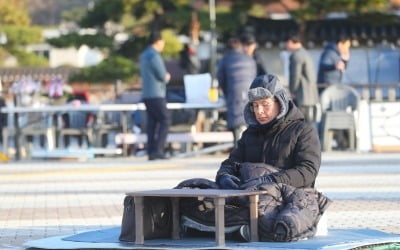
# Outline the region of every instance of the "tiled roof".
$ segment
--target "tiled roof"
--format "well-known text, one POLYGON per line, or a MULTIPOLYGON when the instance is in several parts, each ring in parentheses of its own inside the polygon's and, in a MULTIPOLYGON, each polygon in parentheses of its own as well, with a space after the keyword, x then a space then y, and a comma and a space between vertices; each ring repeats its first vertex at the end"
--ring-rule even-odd
MULTIPOLYGON (((314 43, 316 45, 321 45, 325 42, 337 39, 341 35, 346 35, 355 40, 357 40, 360 45, 370 45, 370 43, 390 42, 396 44, 400 42, 400 19, 389 22, 376 24, 346 19, 325 19, 327 20, 307 21, 305 24, 305 37, 306 41, 314 43)), ((281 42, 285 41, 290 33, 296 32, 299 30, 299 26, 293 19, 277 20, 256 18, 254 17, 249 17, 247 25, 253 27, 257 41, 261 44, 269 43, 277 46, 281 42)))
POLYGON ((10 82, 15 81, 23 77, 29 76, 37 80, 42 80, 51 78, 54 76, 59 76, 65 79, 71 74, 79 71, 79 68, 61 67, 57 68, 41 67, 26 67, 22 68, 0 68, 0 80, 4 82, 10 82))

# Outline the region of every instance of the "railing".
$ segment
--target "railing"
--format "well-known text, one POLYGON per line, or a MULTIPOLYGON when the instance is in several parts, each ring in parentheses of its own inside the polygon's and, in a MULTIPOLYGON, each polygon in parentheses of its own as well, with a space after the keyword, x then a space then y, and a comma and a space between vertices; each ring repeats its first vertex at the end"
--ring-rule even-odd
POLYGON ((373 101, 399 101, 400 99, 400 83, 376 83, 374 84, 358 84, 350 85, 353 87, 358 90, 361 95, 362 99, 373 101))
MULTIPOLYGON (((355 84, 346 84, 356 89, 360 95, 361 99, 370 101, 379 102, 384 102, 388 101, 389 102, 400 101, 400 83, 357 83, 359 84, 353 83, 355 84)), ((329 86, 326 84, 319 84, 319 87, 323 88, 329 86)))

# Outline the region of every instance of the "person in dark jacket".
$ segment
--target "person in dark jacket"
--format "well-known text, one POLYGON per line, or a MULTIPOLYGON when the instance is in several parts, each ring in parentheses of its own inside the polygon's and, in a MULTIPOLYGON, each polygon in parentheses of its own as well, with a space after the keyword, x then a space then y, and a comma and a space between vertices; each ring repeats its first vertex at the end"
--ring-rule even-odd
MULTIPOLYGON (((320 84, 337 84, 342 82, 344 73, 348 62, 350 58, 350 50, 351 42, 349 38, 345 36, 342 36, 334 42, 328 43, 320 57, 317 81, 320 84)), ((319 90, 320 94, 324 88, 320 88, 319 90)))
POLYGON ((144 50, 140 56, 140 68, 142 83, 142 99, 146 107, 147 121, 147 148, 149 160, 165 159, 167 158, 164 153, 164 148, 170 124, 170 115, 167 108, 166 91, 166 87, 171 77, 170 73, 167 70, 160 53, 164 49, 165 43, 160 32, 153 32, 150 37, 149 42, 149 46, 144 50))
POLYGON ((321 149, 318 134, 315 128, 304 120, 304 116, 295 105, 275 75, 269 74, 256 77, 251 84, 248 94, 248 102, 245 107, 244 116, 248 127, 243 133, 238 142, 238 146, 231 152, 228 158, 222 162, 216 176, 216 182, 222 189, 253 189, 267 183, 280 183, 299 188, 313 187, 320 167, 321 159, 321 149), (277 172, 245 180, 240 179, 240 164, 249 163, 263 163, 273 166, 277 172))
POLYGON ((246 55, 243 51, 242 44, 238 38, 231 38, 228 43, 228 49, 219 63, 217 73, 217 77, 219 85, 223 92, 226 101, 227 111, 227 128, 233 132, 235 146, 244 128, 245 124, 243 113, 244 108, 247 102, 247 92, 250 83, 256 76, 256 64, 252 57, 246 55))
POLYGON ((195 45, 190 43, 186 43, 185 45, 184 43, 184 47, 180 53, 179 64, 182 69, 183 69, 185 75, 186 74, 198 74, 200 71, 201 67, 201 63, 199 58, 198 58, 195 45))
MULTIPOLYGON (((320 142, 316 129, 309 123, 305 121, 302 113, 295 105, 288 94, 275 75, 269 74, 256 77, 252 82, 248 91, 248 100, 244 110, 244 117, 248 128, 242 133, 237 145, 229 155, 227 159, 222 162, 215 179, 219 189, 254 190, 267 190, 268 194, 260 196, 258 203, 258 214, 259 235, 261 241, 292 241, 314 236, 318 222, 320 218, 330 203, 329 199, 315 190, 314 184, 319 171, 321 160, 320 142)), ((237 232, 243 240, 249 241, 248 210, 249 199, 240 197, 232 199, 227 199, 225 210, 227 220, 226 223, 234 233, 237 232), (239 229, 233 228, 239 225, 239 229)), ((192 220, 187 225, 198 230, 208 231, 205 226, 213 225, 212 216, 214 210, 208 204, 194 203, 181 204, 183 213, 192 220), (198 210, 197 207, 206 207, 198 210)), ((191 183, 201 187, 199 180, 191 181, 185 184, 191 183)), ((202 182, 207 186, 209 182, 202 182)))
MULTIPOLYGON (((334 42, 328 44, 321 55, 318 72, 318 77, 317 81, 319 85, 324 84, 324 87, 319 87, 319 93, 321 94, 325 88, 332 84, 338 84, 342 83, 344 73, 350 58, 350 50, 351 42, 349 37, 345 36, 341 36, 339 39, 334 42)), ((348 145, 348 137, 346 131, 337 131, 335 134, 335 139, 339 145, 348 145)))
POLYGON ((257 42, 255 38, 252 34, 244 33, 240 38, 241 42, 243 46, 243 50, 245 54, 251 57, 255 60, 257 68, 257 76, 259 75, 263 75, 267 73, 267 70, 263 62, 262 57, 259 50, 257 50, 258 44, 257 46, 257 42))
POLYGON ((316 79, 316 75, 312 58, 305 48, 303 47, 302 43, 297 35, 292 35, 287 39, 286 46, 287 50, 291 52, 289 60, 289 88, 292 96, 297 106, 304 114, 306 121, 311 123, 315 121, 314 108, 319 102, 318 89, 316 79))

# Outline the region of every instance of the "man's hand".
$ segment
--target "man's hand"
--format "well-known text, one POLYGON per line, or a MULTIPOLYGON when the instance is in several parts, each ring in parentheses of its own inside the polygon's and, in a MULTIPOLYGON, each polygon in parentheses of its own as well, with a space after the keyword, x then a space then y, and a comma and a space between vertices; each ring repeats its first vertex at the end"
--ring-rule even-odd
POLYGON ((169 82, 171 78, 171 74, 168 72, 167 72, 165 77, 165 81, 168 82, 169 82))
POLYGON ((345 63, 341 60, 342 61, 340 61, 336 64, 336 68, 341 71, 344 71, 346 67, 345 63))
POLYGON ((239 189, 240 181, 241 180, 237 177, 232 175, 226 174, 224 174, 224 175, 220 177, 218 181, 218 185, 219 185, 221 189, 239 189))
POLYGON ((269 176, 263 176, 261 177, 253 178, 246 181, 244 184, 240 185, 240 189, 246 190, 249 189, 254 189, 254 187, 261 186, 259 185, 270 183, 274 183, 275 181, 273 177, 269 176))
POLYGON ((348 51, 341 53, 341 56, 342 60, 347 61, 349 61, 350 57, 350 52, 348 51))

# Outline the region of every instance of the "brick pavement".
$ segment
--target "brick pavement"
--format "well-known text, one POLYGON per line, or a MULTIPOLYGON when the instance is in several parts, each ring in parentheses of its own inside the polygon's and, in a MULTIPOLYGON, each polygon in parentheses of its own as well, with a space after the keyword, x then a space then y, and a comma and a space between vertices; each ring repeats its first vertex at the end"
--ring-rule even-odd
MULTIPOLYGON (((121 221, 124 193, 128 191, 147 189, 172 188, 180 181, 188 178, 199 177, 213 179, 219 164, 224 158, 220 156, 203 156, 192 158, 149 162, 142 158, 122 158, 94 159, 86 162, 68 161, 49 161, 13 162, 0 165, 0 249, 25 249, 21 246, 27 241, 51 236, 72 234, 80 231, 119 226, 121 221)), ((317 188, 335 201, 327 211, 329 228, 371 228, 393 233, 400 234, 400 161, 400 154, 367 154, 332 153, 323 155, 323 163, 317 182, 317 188)))

